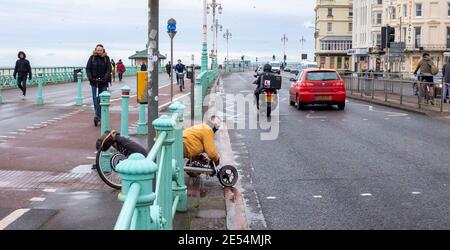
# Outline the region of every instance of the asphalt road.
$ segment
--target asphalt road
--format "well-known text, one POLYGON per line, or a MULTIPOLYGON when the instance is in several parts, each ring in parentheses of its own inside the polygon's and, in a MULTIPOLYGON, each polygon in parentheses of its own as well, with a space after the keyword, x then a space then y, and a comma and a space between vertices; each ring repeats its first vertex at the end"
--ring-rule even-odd
MULTIPOLYGON (((284 78, 283 88, 280 92, 280 106, 279 115, 275 114, 273 127, 279 125, 279 134, 275 140, 265 141, 261 140, 261 133, 269 131, 260 128, 254 129, 230 129, 229 132, 238 165, 242 176, 241 183, 247 207, 247 216, 253 229, 450 229, 450 220, 448 216, 450 209, 450 157, 449 150, 450 127, 448 122, 434 120, 428 117, 348 99, 347 107, 344 112, 328 107, 313 107, 301 112, 288 104, 289 78, 284 78)), ((227 94, 251 94, 254 89, 252 72, 230 74, 223 78, 223 92, 227 94)), ((249 112, 234 115, 249 120, 249 112)), ((237 110, 228 101, 225 110, 237 110)))

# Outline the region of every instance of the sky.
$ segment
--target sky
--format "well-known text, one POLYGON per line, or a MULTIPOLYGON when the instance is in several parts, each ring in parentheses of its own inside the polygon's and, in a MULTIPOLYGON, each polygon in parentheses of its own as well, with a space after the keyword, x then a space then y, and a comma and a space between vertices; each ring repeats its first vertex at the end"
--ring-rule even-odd
MULTIPOLYGON (((116 60, 121 59, 129 65, 128 57, 137 51, 145 49, 147 42, 148 4, 147 0, 10 0, 0 0, 1 11, 0 20, 2 27, 0 31, 0 67, 12 67, 17 59, 17 51, 24 50, 33 66, 76 66, 85 65, 96 44, 100 43, 104 45, 109 55, 116 60)), ((258 57, 260 61, 269 60, 274 53, 280 61, 283 55, 283 44, 281 39, 285 33, 288 38, 286 53, 289 61, 299 61, 302 48, 300 37, 305 36, 304 53, 309 53, 309 58, 313 58, 314 42, 314 29, 310 27, 314 21, 314 0, 219 0, 223 8, 223 14, 218 17, 223 30, 218 39, 219 61, 222 62, 226 56, 226 40, 222 37, 227 28, 233 36, 229 43, 230 59, 239 58, 243 55, 253 61, 258 57)), ((160 0, 160 52, 170 58, 170 40, 166 31, 167 20, 173 18, 177 20, 177 34, 174 40, 174 57, 190 64, 193 53, 196 64, 200 64, 203 35, 203 0, 160 0)), ((208 47, 212 48, 212 32, 208 29, 208 47)), ((208 19, 208 27, 212 24, 211 14, 208 19)))

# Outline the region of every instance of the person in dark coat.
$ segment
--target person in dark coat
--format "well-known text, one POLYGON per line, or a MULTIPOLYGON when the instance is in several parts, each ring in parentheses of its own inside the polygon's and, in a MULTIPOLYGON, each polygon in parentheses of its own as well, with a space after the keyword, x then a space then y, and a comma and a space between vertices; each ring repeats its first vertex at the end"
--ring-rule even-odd
POLYGON ((23 94, 23 96, 26 96, 27 78, 28 74, 29 76, 29 80, 32 80, 32 72, 31 68, 30 63, 26 58, 26 54, 22 51, 21 50, 18 54, 18 58, 19 58, 16 63, 13 75, 14 79, 17 79, 17 84, 19 88, 20 88, 23 94))
POLYGON ((145 62, 142 62, 141 66, 140 71, 147 71, 148 69, 148 68, 145 62))
POLYGON ((111 72, 112 76, 112 81, 115 82, 116 74, 116 64, 114 60, 112 59, 111 58, 112 74, 111 72))
POLYGON ((86 69, 88 79, 92 88, 92 96, 96 114, 94 120, 95 121, 99 122, 101 117, 101 113, 100 100, 99 96, 102 92, 107 91, 108 87, 111 82, 111 72, 112 70, 111 61, 106 52, 102 44, 98 44, 92 56, 89 58, 86 69))
POLYGON ((443 94, 445 95, 444 102, 447 103, 449 102, 450 104, 450 57, 448 61, 446 64, 445 64, 442 70, 443 76, 443 82, 445 86, 446 92, 443 94))
POLYGON ((171 62, 168 62, 165 67, 166 67, 166 71, 169 76, 169 79, 171 77, 172 67, 171 62))

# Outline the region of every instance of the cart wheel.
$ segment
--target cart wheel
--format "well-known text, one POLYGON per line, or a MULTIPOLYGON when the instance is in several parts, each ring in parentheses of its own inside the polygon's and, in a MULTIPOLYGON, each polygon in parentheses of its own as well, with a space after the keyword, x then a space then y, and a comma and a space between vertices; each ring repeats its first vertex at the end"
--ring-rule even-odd
POLYGON ((238 179, 238 173, 236 168, 228 165, 221 168, 218 174, 219 182, 225 187, 232 187, 237 183, 238 179))

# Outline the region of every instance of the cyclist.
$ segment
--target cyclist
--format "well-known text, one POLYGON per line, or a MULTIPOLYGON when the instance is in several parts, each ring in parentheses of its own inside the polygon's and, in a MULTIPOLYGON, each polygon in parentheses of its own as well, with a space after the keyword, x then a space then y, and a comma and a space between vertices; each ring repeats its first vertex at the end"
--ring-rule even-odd
MULTIPOLYGON (((221 157, 217 151, 214 139, 215 133, 219 130, 221 121, 217 116, 212 116, 210 120, 206 123, 201 124, 184 130, 183 134, 184 156, 187 159, 197 160, 195 158, 202 158, 202 154, 206 154, 208 158, 215 162, 218 166, 221 157)), ((139 153, 147 157, 148 153, 142 146, 131 140, 120 136, 120 134, 113 130, 105 132, 97 141, 96 146, 97 150, 105 151, 112 147, 112 146, 127 157, 135 153, 139 153)))
MULTIPOLYGON (((177 83, 180 84, 180 81, 181 79, 184 84, 184 72, 186 71, 186 67, 183 63, 182 65, 182 62, 179 58, 178 63, 175 67, 175 69, 177 77, 177 83)), ((184 89, 184 86, 183 87, 184 89)))
POLYGON ((425 95, 425 101, 427 105, 430 101, 432 105, 434 105, 433 96, 433 87, 434 79, 432 69, 437 66, 435 66, 430 56, 430 54, 426 53, 424 53, 422 59, 414 72, 414 75, 417 75, 417 73, 420 69, 419 80, 419 81, 425 83, 422 87, 424 91, 425 95))

